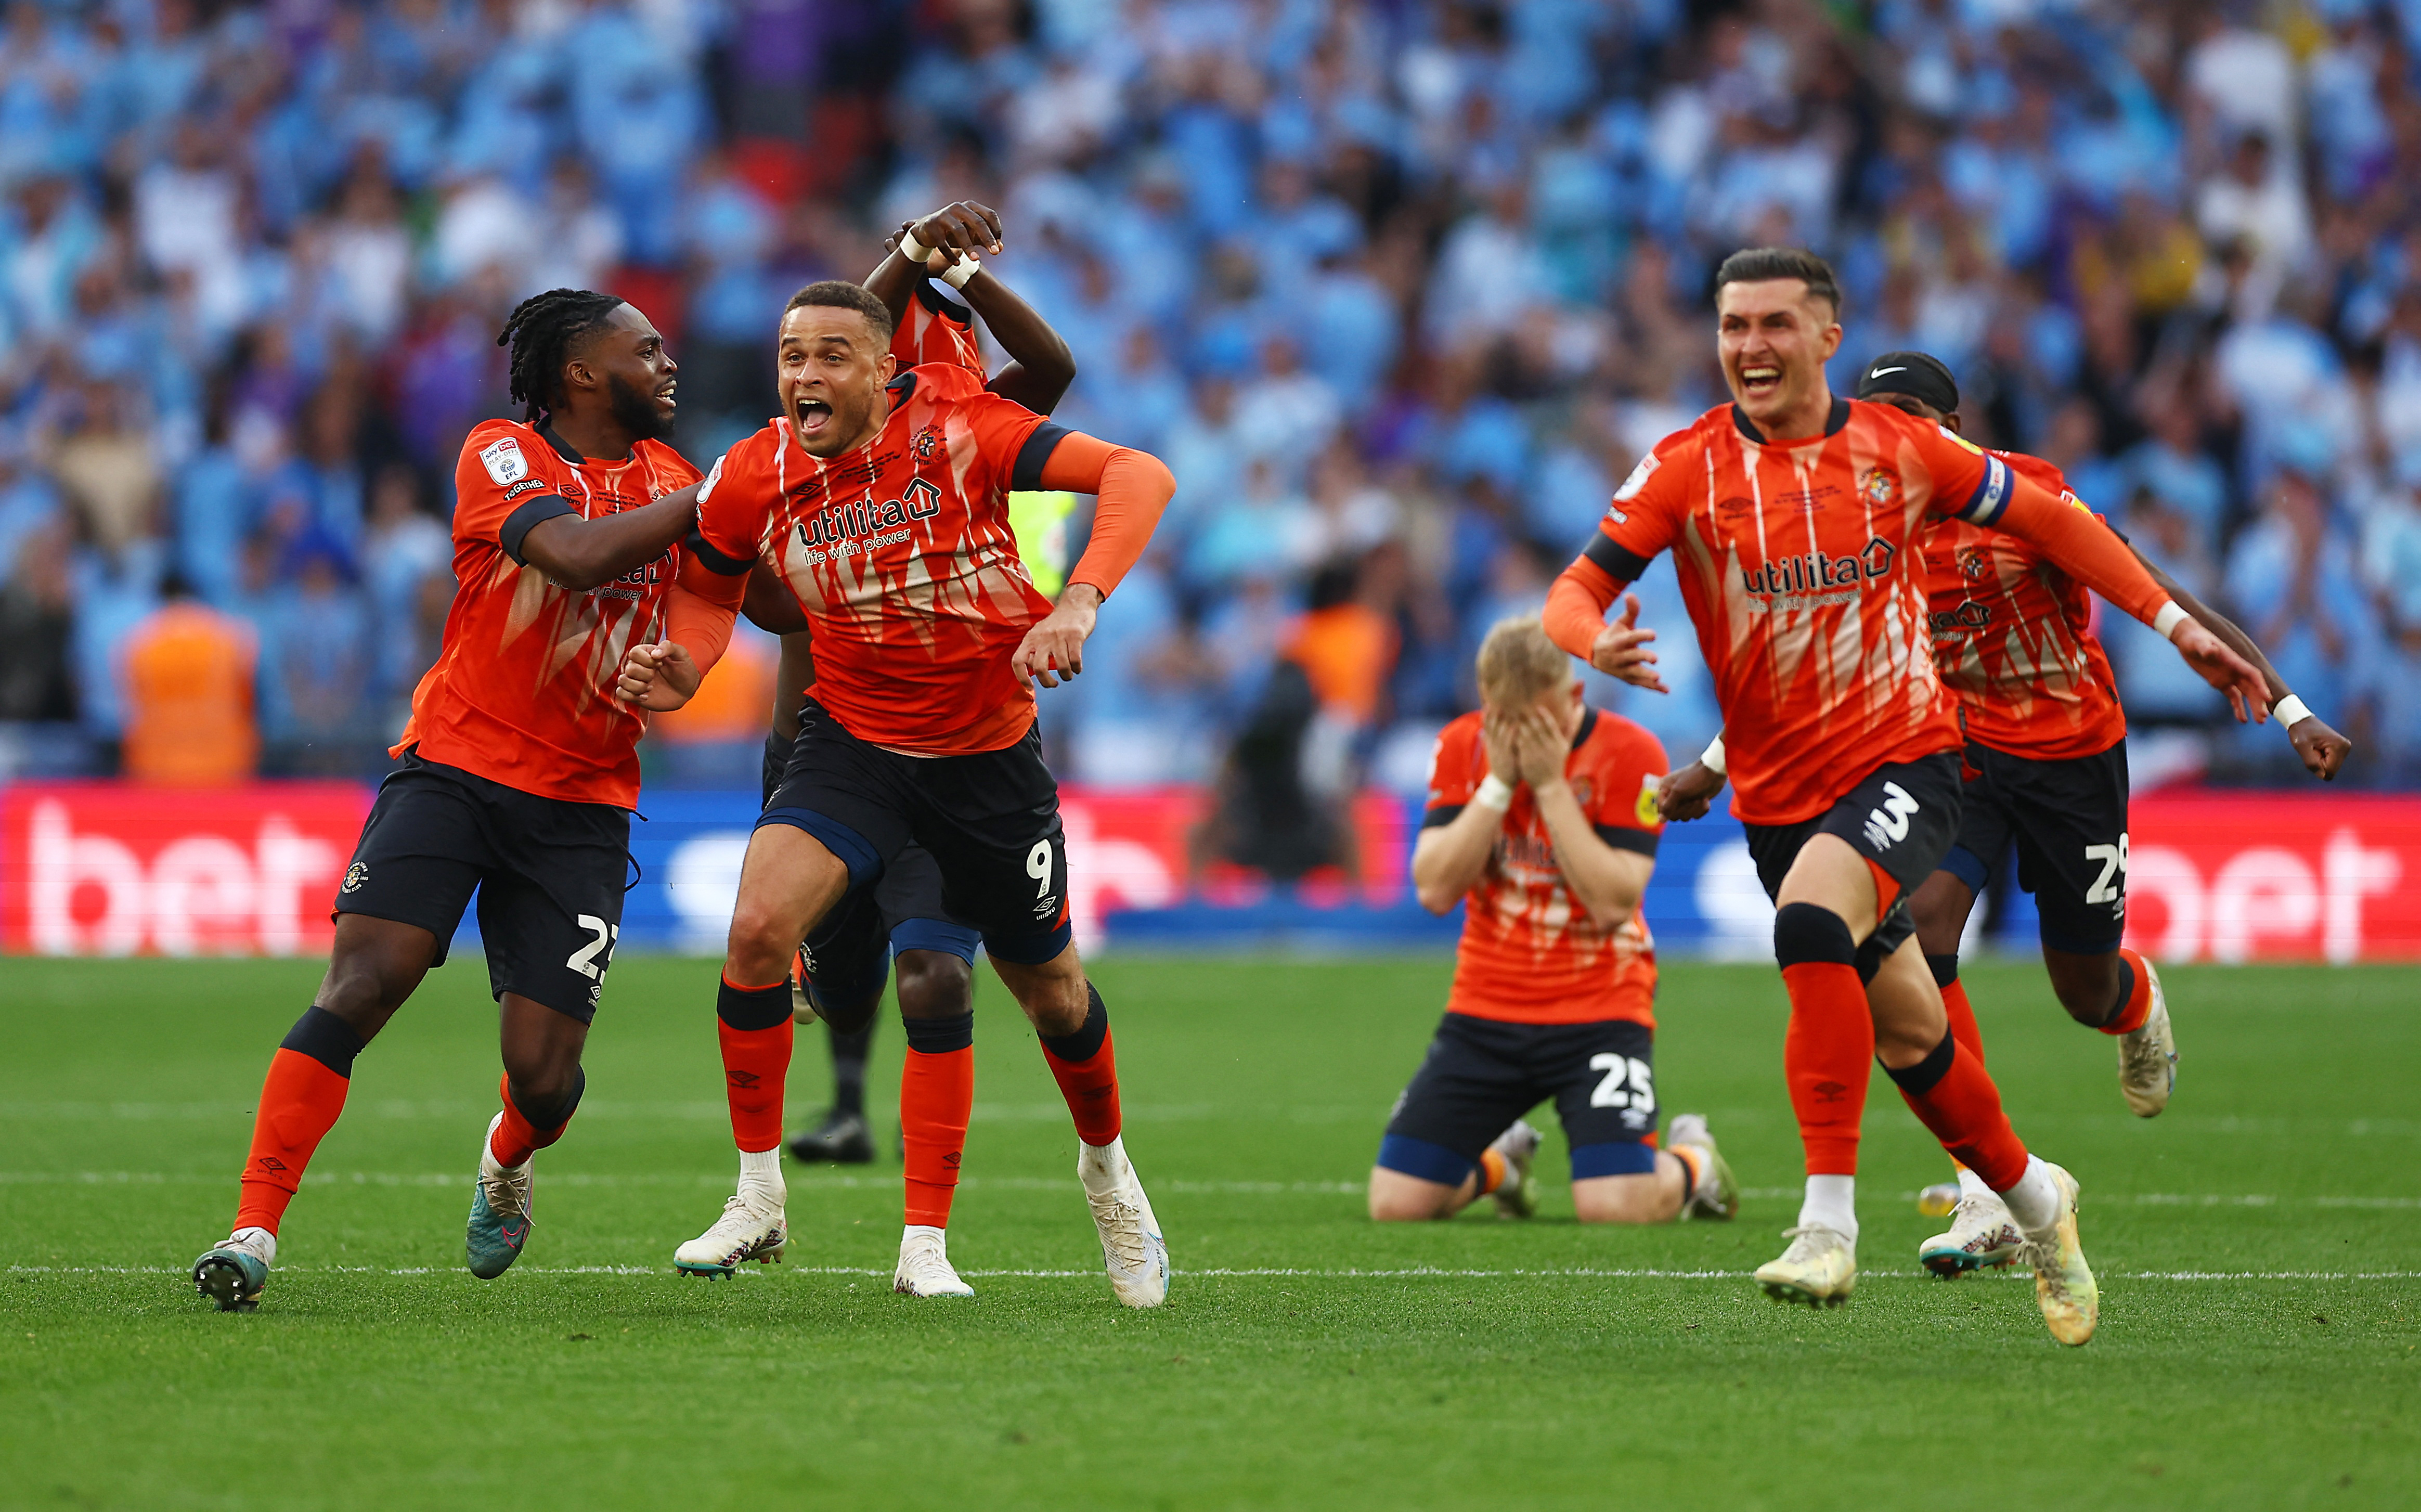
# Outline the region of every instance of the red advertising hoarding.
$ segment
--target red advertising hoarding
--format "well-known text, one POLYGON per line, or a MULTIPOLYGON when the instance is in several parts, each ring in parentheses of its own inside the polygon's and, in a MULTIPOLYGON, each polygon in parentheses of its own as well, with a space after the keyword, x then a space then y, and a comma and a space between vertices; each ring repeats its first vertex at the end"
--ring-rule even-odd
POLYGON ((309 955, 325 951, 333 931, 327 912, 374 790, 354 783, 290 783, 201 790, 94 783, 19 785, 0 791, 0 949, 53 955, 309 955))
POLYGON ((2325 795, 2291 792, 2151 794, 2132 803, 2126 870, 2129 943, 2160 960, 2421 960, 2421 798, 2394 795, 2325 795))

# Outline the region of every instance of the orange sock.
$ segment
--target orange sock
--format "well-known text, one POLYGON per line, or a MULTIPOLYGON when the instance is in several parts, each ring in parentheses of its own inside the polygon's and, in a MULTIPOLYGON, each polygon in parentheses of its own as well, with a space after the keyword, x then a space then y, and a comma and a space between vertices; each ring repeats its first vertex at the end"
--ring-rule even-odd
POLYGON ((1782 972, 1792 1007, 1785 1042, 1786 1070, 1793 1110, 1800 1124, 1807 1175, 1855 1175, 1861 1125, 1874 1050, 1873 1022, 1855 966, 1819 959, 1787 966, 1782 972))
POLYGON ((2026 1170, 2028 1153, 2007 1118, 1996 1087, 1979 1061, 1965 1052, 1954 1036, 1948 1034, 1925 1060, 1913 1067, 1887 1070, 1911 1109, 1956 1161, 1975 1171, 1995 1192, 2014 1186, 2026 1170))
POLYGON ((1099 1148, 1119 1138, 1122 1129, 1118 1086, 1106 1011, 1098 990, 1088 987, 1089 1002, 1086 1019, 1078 1029, 1070 1035, 1039 1037, 1047 1063, 1062 1093, 1082 1142, 1099 1148))
MULTIPOLYGON (((508 1075, 500 1079, 501 1118, 491 1136, 489 1146, 491 1153, 500 1165, 514 1168, 527 1161, 535 1152, 558 1141, 569 1126, 570 1108, 562 1109, 561 1116, 545 1128, 534 1126, 515 1102, 508 1075)), ((575 1090, 570 1100, 575 1107, 580 1093, 575 1090)), ((585 1075, 580 1084, 585 1088, 585 1075)))
POLYGON ((960 1174, 974 1090, 971 1013, 949 1020, 906 1020, 911 1039, 902 1071, 900 1104, 905 1169, 905 1224, 946 1228, 960 1174))
POLYGON ((1707 1154, 1703 1147, 1686 1144, 1674 1146, 1668 1152, 1681 1164, 1685 1174, 1685 1188, 1682 1199, 1685 1203, 1705 1181, 1707 1174, 1707 1154))
POLYGON ((1486 1195, 1496 1192, 1504 1186, 1509 1170, 1509 1164, 1502 1153, 1492 1146, 1482 1151, 1478 1175, 1479 1182, 1476 1195, 1486 1195))
POLYGON ((2140 955, 2132 950, 2122 947, 2116 952, 2132 978, 2132 989, 2114 1016, 2101 1026, 2101 1032, 2114 1036, 2125 1035, 2140 1029, 2148 1019, 2151 1002, 2151 979, 2148 967, 2140 955))
POLYGON ((1961 980, 1955 978, 1941 987, 1941 992, 1948 1018, 1950 1032, 1962 1050, 1972 1056, 1979 1067, 1984 1065, 1984 1052, 1978 1026, 1961 980))
POLYGON ((719 1042, 726 1076, 726 1093, 735 1142, 742 1153, 760 1153, 777 1149, 782 1143, 784 1089, 795 1035, 787 979, 767 987, 748 988, 732 983, 727 975, 722 980, 717 1007, 719 1042))
POLYGON ((319 1144, 339 1117, 349 1091, 351 1066, 365 1043, 341 1019, 315 1005, 304 1014, 274 1053, 261 1090, 250 1147, 240 1186, 240 1202, 233 1228, 260 1227, 274 1234, 319 1144))

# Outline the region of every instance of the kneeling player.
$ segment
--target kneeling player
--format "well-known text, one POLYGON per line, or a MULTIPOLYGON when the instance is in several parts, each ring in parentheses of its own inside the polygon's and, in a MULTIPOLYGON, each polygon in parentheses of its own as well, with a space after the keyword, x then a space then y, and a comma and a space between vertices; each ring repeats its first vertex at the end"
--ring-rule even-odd
POLYGON ((1658 1150, 1652 1054, 1655 955, 1639 902, 1651 873, 1660 830, 1652 797, 1666 762, 1660 742, 1638 725, 1585 705, 1570 662, 1532 616, 1493 626, 1478 653, 1481 710, 1460 717, 1441 734, 1412 873, 1421 903, 1436 914, 1468 903, 1448 1005, 1426 1058, 1392 1116, 1368 1184, 1369 1214, 1378 1221, 1445 1219, 1486 1194, 1508 1216, 1528 1217, 1537 1208, 1530 1165, 1539 1136, 1520 1115, 1552 1097, 1570 1144, 1574 1207, 1581 1222, 1657 1223, 1681 1216, 1734 1217, 1738 1189, 1701 1116, 1684 1114, 1672 1120, 1669 1149, 1658 1150))

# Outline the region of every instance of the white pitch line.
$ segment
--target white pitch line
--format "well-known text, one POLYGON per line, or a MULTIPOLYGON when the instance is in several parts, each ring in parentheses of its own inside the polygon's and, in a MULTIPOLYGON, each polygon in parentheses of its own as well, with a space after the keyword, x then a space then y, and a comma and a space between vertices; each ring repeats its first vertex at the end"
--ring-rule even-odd
MULTIPOLYGON (((1346 1268, 1237 1267, 1175 1270, 1175 1274, 1198 1278, 1333 1280, 1428 1279, 1588 1280, 1592 1279, 1747 1280, 1755 1273, 1747 1270, 1644 1268, 1346 1268)), ((2179 1282, 2312 1281, 2339 1282, 2421 1280, 2421 1270, 2362 1271, 2243 1270, 2138 1270, 2103 1272, 2102 1279, 2179 1282)), ((277 1273, 413 1277, 452 1274, 454 1267, 278 1266, 277 1273)), ((9 1274, 110 1275, 187 1275, 183 1267, 66 1267, 9 1265, 9 1274)), ((831 1266, 742 1267, 738 1277, 773 1279, 783 1274, 845 1277, 885 1277, 892 1270, 831 1266)), ((516 1274, 676 1276, 668 1266, 521 1266, 516 1274)), ((1099 1279, 1099 1269, 961 1269, 962 1277, 1003 1279, 1099 1279)), ((1862 1270, 1862 1279, 1932 1279, 1923 1270, 1862 1270)))

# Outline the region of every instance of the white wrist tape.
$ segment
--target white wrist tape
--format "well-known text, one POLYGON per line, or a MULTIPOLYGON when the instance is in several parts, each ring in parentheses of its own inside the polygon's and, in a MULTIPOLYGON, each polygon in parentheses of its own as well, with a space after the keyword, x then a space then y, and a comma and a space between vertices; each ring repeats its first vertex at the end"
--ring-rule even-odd
POLYGON ((2165 639, 2172 639, 2179 624, 2190 618, 2188 613, 2173 600, 2167 600, 2151 622, 2151 628, 2165 639))
POLYGON ((1483 781, 1471 801, 1473 805, 1500 812, 1509 809, 1513 797, 1513 788, 1492 772, 1483 781))
POLYGON ((917 240, 912 230, 903 232, 898 249, 902 257, 914 263, 922 264, 928 260, 932 250, 917 240))
POLYGON ((981 269, 981 263, 972 256, 963 256, 961 259, 945 270, 939 276, 953 288, 961 289, 981 269))
POLYGON ((2296 694, 2290 693, 2273 705, 2272 713, 2282 728, 2289 728, 2304 720, 2314 717, 2311 711, 2296 694))
POLYGON ((1725 747, 1722 736, 1718 734, 1700 756, 1699 760, 1707 769, 1720 776, 1727 776, 1725 747))

